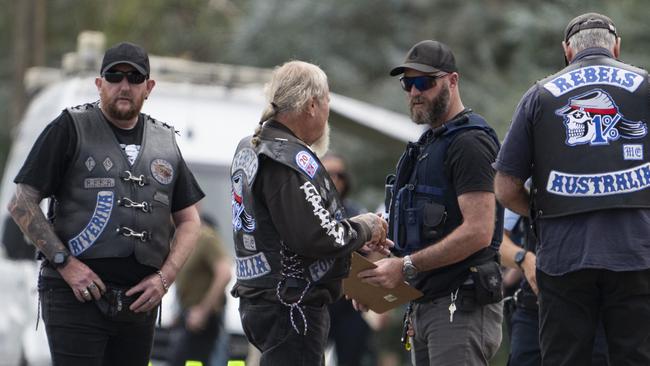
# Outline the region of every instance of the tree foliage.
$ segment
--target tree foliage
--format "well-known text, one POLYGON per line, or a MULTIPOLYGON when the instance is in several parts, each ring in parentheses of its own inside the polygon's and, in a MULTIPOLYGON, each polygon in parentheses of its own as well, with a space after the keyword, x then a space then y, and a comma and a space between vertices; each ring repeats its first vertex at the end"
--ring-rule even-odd
MULTIPOLYGON (((647 63, 647 46, 650 42, 649 26, 641 10, 645 4, 642 0, 622 0, 615 2, 600 0, 554 0, 550 1, 514 0, 461 1, 455 0, 199 0, 47 0, 46 65, 58 67, 63 53, 75 50, 77 33, 86 29, 104 31, 109 45, 126 39, 145 45, 151 53, 189 58, 195 60, 272 67, 291 59, 303 59, 321 65, 328 73, 333 91, 406 113, 404 95, 395 79, 388 76, 388 69, 402 61, 407 50, 416 42, 425 39, 437 39, 449 44, 455 52, 461 75, 461 93, 464 103, 486 117, 503 138, 518 99, 531 84, 565 65, 560 46, 564 26, 575 15, 588 11, 598 11, 610 15, 616 23, 623 38, 622 59, 643 68, 647 63)), ((10 104, 11 53, 5 51, 0 57, 0 101, 5 107, 10 104)), ((0 13, 0 43, 11 49, 12 20, 17 19, 11 11, 0 13)), ((8 125, 8 113, 4 107, 0 109, 0 123, 8 125)), ((15 9, 17 2, 0 0, 5 9, 15 9)))

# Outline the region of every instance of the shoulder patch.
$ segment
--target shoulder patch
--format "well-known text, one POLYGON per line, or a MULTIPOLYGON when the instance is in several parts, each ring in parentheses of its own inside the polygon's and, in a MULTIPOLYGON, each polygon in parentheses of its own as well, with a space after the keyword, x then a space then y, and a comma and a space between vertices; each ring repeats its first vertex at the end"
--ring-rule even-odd
POLYGON ((298 167, 306 173, 309 177, 313 179, 315 175, 319 168, 318 164, 311 154, 304 150, 299 152, 298 152, 295 158, 297 163, 298 167))
POLYGON ((231 176, 234 176, 234 173, 241 169, 246 176, 248 185, 251 185, 254 177, 257 171, 259 163, 258 158, 256 153, 253 149, 249 148, 243 148, 237 152, 233 160, 231 168, 231 176))

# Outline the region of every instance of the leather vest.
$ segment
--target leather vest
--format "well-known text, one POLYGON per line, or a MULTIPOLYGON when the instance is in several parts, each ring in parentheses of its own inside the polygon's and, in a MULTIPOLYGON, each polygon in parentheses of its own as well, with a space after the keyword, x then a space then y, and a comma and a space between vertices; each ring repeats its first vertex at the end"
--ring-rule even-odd
MULTIPOLYGON (((445 164, 448 148, 455 138, 465 132, 478 129, 489 135, 498 147, 500 143, 495 132, 480 115, 473 113, 468 109, 454 119, 437 128, 427 130, 416 143, 409 143, 398 164, 397 171, 393 185, 389 213, 389 237, 395 244, 393 251, 400 256, 409 254, 434 244, 449 234, 462 223, 463 218, 458 203, 457 194, 450 180, 445 164)), ((469 274, 469 267, 492 260, 498 260, 497 252, 501 242, 503 230, 503 208, 497 203, 495 230, 490 246, 481 250, 460 262, 430 271, 422 272, 410 283, 427 294, 425 298, 434 298, 447 293, 463 283, 469 274)))
MULTIPOLYGON (((269 211, 265 208, 261 197, 256 197, 253 188, 260 163, 262 159, 271 159, 292 169, 306 178, 307 182, 301 188, 305 195, 301 197, 297 191, 296 199, 318 200, 337 221, 345 218, 345 212, 329 176, 317 157, 304 143, 289 133, 276 128, 264 127, 260 136, 260 143, 254 147, 250 136, 242 140, 238 145, 231 168, 232 192, 233 233, 235 245, 237 283, 248 287, 261 288, 275 288, 282 280, 289 287, 305 287, 309 284, 323 283, 345 278, 349 271, 350 257, 338 258, 316 259, 299 256, 289 251, 273 224, 269 211), (288 278, 283 268, 283 263, 296 269, 296 273, 288 278)), ((296 217, 295 231, 301 229, 301 217, 296 217)))
POLYGON ((173 191, 181 159, 176 143, 173 128, 144 114, 143 136, 139 153, 133 165, 130 165, 125 154, 97 104, 88 104, 68 109, 77 134, 77 145, 75 157, 66 174, 62 187, 56 195, 57 203, 54 227, 57 234, 77 258, 96 258, 125 257, 134 253, 138 263, 157 268, 161 267, 170 250, 171 232, 171 204, 173 200, 173 191))
POLYGON ((556 217, 603 209, 617 208, 650 207, 650 140, 647 124, 649 94, 646 71, 630 66, 611 58, 598 55, 586 57, 573 63, 559 72, 537 83, 540 103, 539 119, 533 124, 534 163, 533 170, 533 189, 534 203, 537 217, 556 217))

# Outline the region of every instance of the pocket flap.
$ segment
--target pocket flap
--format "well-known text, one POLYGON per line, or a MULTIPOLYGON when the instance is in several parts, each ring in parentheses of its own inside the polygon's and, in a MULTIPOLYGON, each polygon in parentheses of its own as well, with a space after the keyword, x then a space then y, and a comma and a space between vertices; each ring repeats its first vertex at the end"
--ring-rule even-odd
POLYGON ((429 227, 434 227, 438 226, 444 222, 447 216, 446 207, 443 205, 435 203, 427 203, 424 205, 423 216, 423 224, 429 227))

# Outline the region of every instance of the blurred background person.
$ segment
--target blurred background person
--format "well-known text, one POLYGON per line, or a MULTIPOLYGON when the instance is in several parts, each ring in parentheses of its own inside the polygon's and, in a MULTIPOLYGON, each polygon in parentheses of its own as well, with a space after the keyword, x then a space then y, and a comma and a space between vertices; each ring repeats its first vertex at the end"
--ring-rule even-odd
POLYGON ((216 221, 208 216, 202 215, 202 222, 199 236, 196 247, 183 268, 179 273, 176 282, 176 289, 177 299, 181 308, 181 314, 178 320, 171 360, 171 366, 184 366, 187 360, 201 361, 206 366, 210 364, 211 356, 222 357, 214 352, 222 332, 223 314, 226 286, 231 278, 231 261, 216 230, 217 226, 216 221))
MULTIPOLYGON (((368 366, 377 364, 377 349, 374 341, 373 330, 360 312, 356 311, 349 300, 342 298, 328 306, 331 320, 328 341, 333 342, 338 366, 368 366)), ((330 176, 342 200, 346 215, 351 217, 368 212, 362 205, 348 197, 352 185, 346 162, 343 157, 335 153, 329 152, 320 160, 330 176)))

